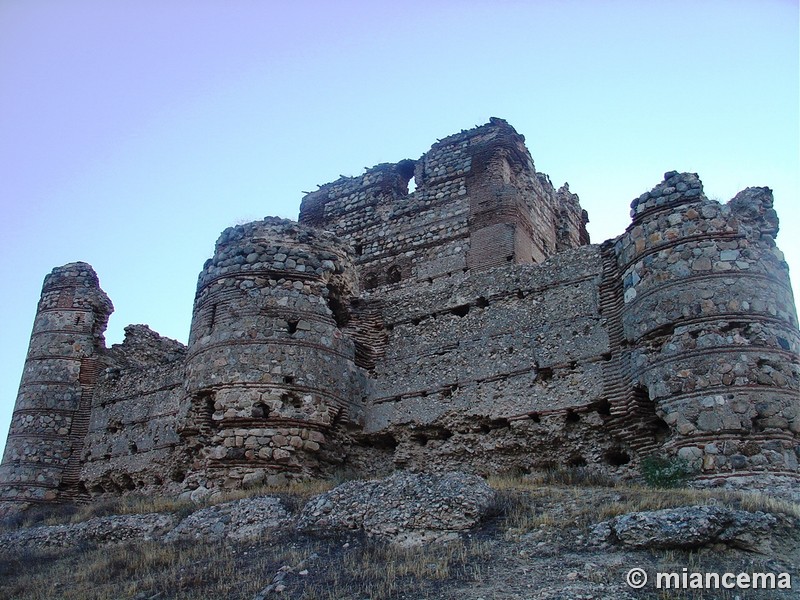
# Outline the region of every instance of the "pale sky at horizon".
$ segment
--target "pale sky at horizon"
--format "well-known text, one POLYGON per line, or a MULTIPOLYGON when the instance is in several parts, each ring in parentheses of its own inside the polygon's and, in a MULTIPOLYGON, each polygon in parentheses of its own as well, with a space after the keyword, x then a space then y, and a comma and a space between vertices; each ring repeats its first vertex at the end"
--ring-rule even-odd
POLYGON ((186 342, 197 275, 224 227, 273 215, 296 219, 302 192, 375 164, 420 157, 437 139, 501 116, 525 136, 538 170, 548 173, 556 187, 567 181, 590 215, 589 231, 595 243, 619 235, 629 223, 629 201, 656 185, 669 170, 698 172, 708 196, 725 201, 747 186, 771 186, 781 224, 778 242, 793 270, 795 296, 800 286, 800 117, 800 41, 797 0, 543 1, 270 2, 42 0, 0 3, 0 205, 3 260, 0 264, 5 327, 0 328, 0 440, 5 441, 43 278, 53 267, 78 260, 92 263, 116 308, 106 335, 108 344, 121 342, 127 323, 146 323, 161 334, 186 342))

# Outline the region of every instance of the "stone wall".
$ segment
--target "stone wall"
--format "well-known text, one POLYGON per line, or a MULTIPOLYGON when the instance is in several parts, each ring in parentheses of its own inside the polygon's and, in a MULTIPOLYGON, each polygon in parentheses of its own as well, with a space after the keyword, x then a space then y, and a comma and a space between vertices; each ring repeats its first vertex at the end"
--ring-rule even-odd
POLYGON ((98 371, 98 354, 104 344, 103 335, 112 307, 110 300, 100 288, 97 276, 88 264, 78 262, 55 268, 45 279, 33 327, 33 331, 0 471, 0 499, 23 501, 51 501, 71 496, 77 486, 81 454, 88 424, 89 408, 98 371))
POLYGON ((176 422, 184 395, 184 376, 186 347, 178 342, 163 337, 142 325, 127 326, 125 340, 105 352, 105 368, 99 379, 94 392, 89 430, 86 438, 81 475, 81 491, 94 495, 132 491, 139 493, 179 492, 188 467, 183 444, 176 431, 176 422))
POLYGON ((600 310, 599 291, 602 269, 599 247, 588 246, 558 254, 541 265, 503 266, 489 271, 471 272, 436 281, 422 288, 406 284, 385 293, 384 325, 389 332, 385 356, 372 373, 364 442, 391 447, 394 467, 435 468, 469 468, 483 474, 512 470, 525 471, 562 465, 592 465, 603 468, 619 459, 619 442, 605 430, 610 418, 605 401, 603 367, 610 351, 605 319, 600 310))
POLYGON ((270 218, 226 230, 218 241, 214 255, 200 274, 190 337, 186 376, 187 412, 180 427, 182 436, 198 451, 193 467, 196 482, 232 487, 273 475, 307 477, 325 472, 325 463, 336 462, 342 451, 328 440, 325 433, 338 424, 358 425, 363 421, 362 374, 355 364, 355 344, 340 331, 348 322, 347 300, 358 293, 357 278, 348 250, 334 235, 281 219, 270 218))
POLYGON ((74 263, 54 270, 45 283, 0 475, 0 501, 40 502, 126 492, 205 495, 224 489, 332 475, 341 469, 362 476, 399 469, 468 470, 483 474, 583 467, 619 476, 635 476, 643 458, 653 454, 682 457, 697 469, 699 483, 744 482, 749 487, 800 479, 800 335, 785 261, 775 245, 778 222, 769 188, 747 188, 726 205, 707 199, 696 174, 669 172, 662 183, 632 202, 632 222, 623 234, 598 246, 589 244, 586 214, 567 184, 556 190, 545 174, 537 172, 521 135, 499 118, 439 141, 419 159, 375 166, 359 177, 341 178, 304 197, 298 223, 273 217, 224 230, 199 276, 188 348, 140 325, 127 327, 125 341, 106 350, 101 336, 112 307, 88 264, 74 263))
POLYGON ((664 448, 694 463, 708 476, 746 476, 765 471, 798 474, 798 455, 800 371, 800 339, 786 262, 773 241, 779 228, 769 188, 748 188, 724 205, 706 198, 696 174, 669 172, 662 183, 633 202, 633 223, 615 244, 624 284, 626 340, 635 345, 631 360, 632 379, 646 389, 672 433, 664 448))
POLYGON ((358 177, 343 177, 305 196, 301 204, 300 223, 333 231, 353 248, 363 290, 410 280, 426 281, 456 273, 506 264, 540 262, 557 251, 588 243, 585 225, 588 219, 567 187, 555 190, 546 175, 536 172, 523 138, 502 119, 492 119, 489 124, 442 139, 418 160, 379 165, 358 177), (413 176, 417 188, 408 194, 408 183, 413 176))

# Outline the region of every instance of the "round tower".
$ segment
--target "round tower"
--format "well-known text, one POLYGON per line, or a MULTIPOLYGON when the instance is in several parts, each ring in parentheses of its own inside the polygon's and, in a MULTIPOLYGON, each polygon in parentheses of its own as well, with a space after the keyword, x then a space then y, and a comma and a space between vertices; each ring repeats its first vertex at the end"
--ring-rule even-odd
POLYGON ((225 230, 217 243, 214 255, 205 265, 199 277, 189 344, 186 384, 190 400, 181 435, 200 451, 193 467, 198 485, 236 487, 275 477, 303 478, 318 473, 321 461, 336 461, 336 450, 328 434, 335 425, 361 420, 363 377, 354 363, 354 343, 341 331, 347 322, 349 297, 357 293, 357 277, 347 249, 331 234, 274 217, 225 230))
POLYGON ((748 188, 724 205, 706 198, 696 174, 669 172, 661 184, 632 203, 633 223, 617 241, 615 248, 624 286, 624 334, 631 348, 631 382, 654 403, 657 414, 670 426, 665 450, 687 460, 699 470, 701 479, 745 477, 765 472, 797 478, 800 423, 800 339, 786 262, 774 243, 778 225, 769 188, 748 188))
POLYGON ((0 500, 37 502, 69 499, 77 490, 81 453, 89 422, 92 393, 98 370, 97 350, 104 347, 103 334, 114 306, 99 286, 98 278, 91 266, 80 261, 55 268, 45 279, 35 319, 28 352, 13 415, 0 473, 0 500))

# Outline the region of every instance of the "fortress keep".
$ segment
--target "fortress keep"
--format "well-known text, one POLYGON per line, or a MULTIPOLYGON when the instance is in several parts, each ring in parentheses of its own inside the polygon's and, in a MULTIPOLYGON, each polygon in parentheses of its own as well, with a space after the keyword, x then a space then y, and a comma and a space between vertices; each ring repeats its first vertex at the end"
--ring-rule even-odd
POLYGON ((582 467, 616 475, 635 475, 643 458, 654 453, 681 457, 697 469, 696 483, 755 486, 800 484, 800 337, 787 266, 775 244, 778 225, 769 188, 747 188, 725 205, 708 199, 696 174, 668 172, 661 183, 632 202, 632 222, 621 236, 598 245, 589 244, 586 213, 566 184, 557 190, 545 174, 537 172, 521 135, 502 119, 440 140, 419 159, 379 165, 357 177, 338 179, 303 197, 298 222, 272 218, 226 229, 200 273, 188 346, 162 337, 142 325, 128 326, 124 342, 106 349, 103 334, 112 306, 88 263, 70 263, 46 276, 0 473, 0 500, 15 503, 65 501, 130 491, 198 495, 260 483, 329 476, 344 471, 364 477, 397 469, 473 471, 482 474, 582 467))

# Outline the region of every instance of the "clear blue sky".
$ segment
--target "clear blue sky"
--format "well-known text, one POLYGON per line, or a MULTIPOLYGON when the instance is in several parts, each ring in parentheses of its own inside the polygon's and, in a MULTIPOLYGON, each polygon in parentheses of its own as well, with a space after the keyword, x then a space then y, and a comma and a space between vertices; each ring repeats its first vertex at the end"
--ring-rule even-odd
POLYGON ((81 259, 93 264, 116 308, 107 333, 108 343, 120 343, 126 323, 146 323, 162 334, 186 342, 197 275, 222 228, 268 215, 296 218, 302 191, 381 162, 420 157, 436 139, 502 116, 525 135, 538 169, 549 174, 556 186, 568 181, 590 214, 590 233, 596 243, 617 235, 628 225, 628 202, 660 181, 667 170, 698 172, 709 196, 725 201, 749 185, 772 186, 783 228, 778 240, 793 268, 800 269, 800 166, 798 108, 798 4, 796 0, 588 1, 466 1, 340 2, 89 0, 0 2, 0 182, 2 197, 0 282, 4 323, 0 331, 0 443, 5 440, 43 277, 52 267, 81 259))

